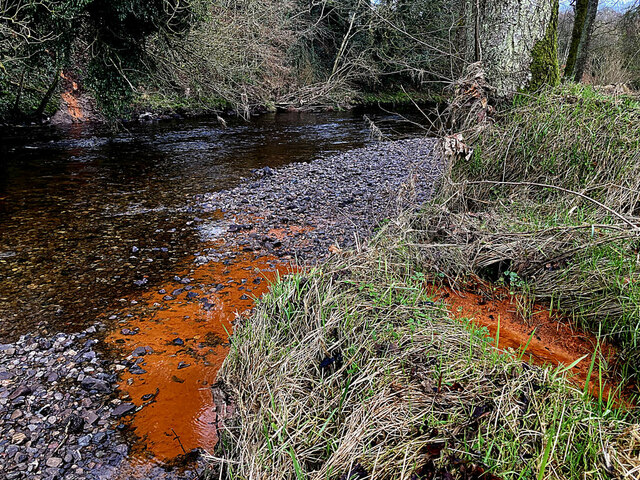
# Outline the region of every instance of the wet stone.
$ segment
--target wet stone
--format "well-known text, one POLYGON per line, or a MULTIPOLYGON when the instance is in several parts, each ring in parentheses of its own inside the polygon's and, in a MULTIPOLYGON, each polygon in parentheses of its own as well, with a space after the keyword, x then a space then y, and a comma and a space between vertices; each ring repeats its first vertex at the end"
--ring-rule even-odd
POLYGON ((123 416, 133 413, 136 408, 136 406, 132 403, 130 403, 126 402, 121 404, 112 410, 111 415, 112 416, 117 418, 123 416))
POLYGON ((143 356, 153 352, 152 348, 148 346, 142 346, 135 348, 132 353, 133 356, 143 356))

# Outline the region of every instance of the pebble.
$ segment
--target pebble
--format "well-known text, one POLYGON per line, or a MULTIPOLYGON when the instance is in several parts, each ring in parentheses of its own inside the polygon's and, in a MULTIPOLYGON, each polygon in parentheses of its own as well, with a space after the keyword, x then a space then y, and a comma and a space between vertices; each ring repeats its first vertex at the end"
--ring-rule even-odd
POLYGON ((12 375, 0 375, 0 409, 6 412, 0 419, 0 477, 8 479, 81 479, 94 480, 112 478, 119 466, 126 462, 128 452, 123 435, 111 421, 117 408, 127 408, 110 403, 116 380, 115 365, 103 358, 92 348, 98 343, 87 335, 98 332, 97 327, 88 327, 84 332, 69 334, 56 334, 45 336, 23 335, 13 343, 0 346, 0 372, 8 372, 12 375), (101 455, 105 461, 95 462, 101 455))
POLYGON ((52 468, 56 468, 62 465, 63 461, 61 458, 57 457, 51 457, 47 459, 46 464, 47 466, 52 468))

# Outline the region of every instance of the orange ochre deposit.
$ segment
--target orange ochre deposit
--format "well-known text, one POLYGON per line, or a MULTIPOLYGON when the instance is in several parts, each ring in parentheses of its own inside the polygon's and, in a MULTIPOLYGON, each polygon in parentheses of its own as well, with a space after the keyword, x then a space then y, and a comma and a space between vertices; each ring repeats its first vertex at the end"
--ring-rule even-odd
POLYGON ((485 292, 480 289, 475 293, 467 291, 457 291, 448 287, 433 287, 433 293, 436 298, 448 305, 453 317, 460 319, 468 319, 477 325, 487 328, 489 335, 493 338, 498 338, 498 348, 504 350, 512 349, 519 355, 526 346, 523 359, 532 361, 537 364, 548 364, 567 367, 578 362, 569 372, 571 381, 584 388, 595 349, 600 349, 590 380, 590 390, 595 396, 599 396, 601 388, 603 398, 608 398, 611 389, 616 386, 616 382, 608 379, 600 387, 597 373, 601 364, 606 375, 610 374, 611 367, 615 365, 616 349, 609 344, 598 341, 594 335, 574 327, 568 319, 560 317, 548 307, 534 304, 525 319, 517 307, 518 295, 509 293, 506 289, 500 289, 490 292, 485 292))
POLYGON ((142 407, 135 415, 126 418, 134 434, 139 440, 135 453, 153 456, 159 461, 166 461, 197 448, 211 450, 217 441, 215 410, 212 399, 211 386, 226 355, 228 338, 233 329, 232 322, 238 313, 246 312, 253 307, 255 299, 267 291, 271 282, 279 275, 289 273, 292 269, 281 260, 271 256, 256 257, 248 253, 239 253, 236 258, 225 262, 213 262, 184 271, 168 284, 145 293, 128 308, 116 331, 106 341, 129 354, 139 347, 149 352, 138 357, 132 355, 131 360, 138 359, 140 370, 128 368, 122 371, 119 389, 124 399, 142 407))

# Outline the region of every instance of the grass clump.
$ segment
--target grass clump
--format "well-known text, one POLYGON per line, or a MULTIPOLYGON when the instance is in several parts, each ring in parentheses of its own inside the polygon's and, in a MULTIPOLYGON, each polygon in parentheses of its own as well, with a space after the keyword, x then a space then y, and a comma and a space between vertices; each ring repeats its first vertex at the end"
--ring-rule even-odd
POLYGON ((400 220, 387 224, 367 249, 347 257, 335 258, 309 275, 298 275, 279 282, 258 305, 254 317, 237 327, 229 354, 218 377, 235 406, 236 415, 226 421, 214 462, 223 478, 250 479, 327 479, 534 478, 601 479, 630 470, 635 463, 628 460, 632 431, 620 412, 588 399, 564 379, 564 372, 547 370, 519 362, 517 355, 501 355, 483 329, 451 320, 446 310, 432 301, 405 240, 412 235, 410 221, 400 220))
POLYGON ((465 158, 458 156, 452 160, 450 178, 446 179, 439 196, 414 223, 416 255, 435 272, 455 283, 477 276, 495 281, 508 271, 514 272, 522 279, 533 299, 546 302, 574 318, 581 326, 611 339, 621 347, 622 373, 627 380, 637 383, 640 367, 640 130, 640 104, 635 97, 607 94, 588 86, 565 85, 533 96, 522 96, 497 116, 496 122, 481 130, 469 130, 465 133, 472 141, 473 152, 465 158))

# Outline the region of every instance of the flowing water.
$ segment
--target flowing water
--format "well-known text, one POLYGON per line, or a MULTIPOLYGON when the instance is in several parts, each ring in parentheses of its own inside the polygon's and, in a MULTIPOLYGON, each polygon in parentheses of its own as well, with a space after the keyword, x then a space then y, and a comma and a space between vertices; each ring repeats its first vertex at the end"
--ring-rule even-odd
MULTIPOLYGON (((288 269, 279 259, 264 257, 258 259, 240 251, 232 262, 220 262, 194 269, 193 256, 204 246, 198 226, 220 212, 205 212, 199 206, 199 194, 231 188, 258 168, 312 160, 317 157, 365 145, 373 140, 362 116, 352 112, 311 114, 287 113, 260 116, 248 122, 237 120, 224 129, 215 120, 195 120, 139 125, 114 133, 99 127, 76 124, 67 128, 15 128, 2 131, 0 157, 0 344, 25 333, 79 330, 99 320, 110 324, 110 333, 104 340, 115 360, 140 347, 149 347, 141 367, 145 374, 123 372, 119 395, 144 408, 128 422, 144 463, 150 456, 164 461, 197 447, 211 448, 215 440, 215 421, 209 388, 226 350, 227 335, 236 311, 252 308, 253 298, 267 290, 268 280, 288 269), (170 292, 175 298, 165 301, 170 292)), ((419 134, 419 129, 391 114, 368 114, 389 139, 419 134)))
MULTIPOLYGON (((38 327, 58 329, 79 328, 112 306, 113 302, 130 291, 144 277, 149 284, 161 279, 197 247, 197 234, 198 194, 229 188, 256 169, 266 166, 275 167, 292 162, 309 161, 321 155, 358 147, 370 141, 368 131, 361 116, 352 113, 292 114, 261 115, 249 123, 237 121, 224 130, 213 120, 171 122, 135 127, 112 135, 102 129, 79 125, 64 129, 42 128, 21 128, 2 132, 0 158, 0 332, 3 338, 10 338, 38 327)), ((416 129, 397 122, 397 117, 387 115, 374 119, 387 135, 397 138, 416 129)))

